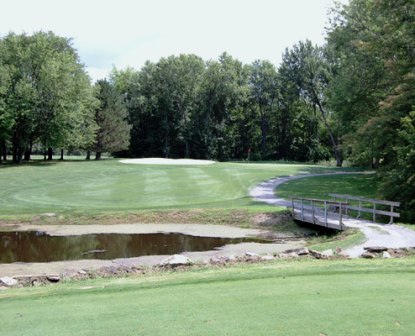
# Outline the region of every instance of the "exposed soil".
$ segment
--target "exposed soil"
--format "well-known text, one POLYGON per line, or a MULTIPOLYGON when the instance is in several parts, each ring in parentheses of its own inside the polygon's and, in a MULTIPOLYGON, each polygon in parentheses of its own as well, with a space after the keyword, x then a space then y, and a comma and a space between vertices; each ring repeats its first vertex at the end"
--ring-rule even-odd
POLYGON ((184 210, 143 211, 132 213, 103 213, 91 215, 79 214, 71 214, 73 215, 50 213, 45 213, 33 216, 20 217, 16 219, 0 220, 0 227, 15 224, 36 225, 40 226, 47 225, 106 225, 132 223, 154 224, 220 224, 246 228, 253 227, 268 227, 275 225, 274 229, 281 231, 285 230, 286 225, 292 223, 292 220, 288 213, 251 213, 246 210, 238 209, 231 210, 217 209, 188 209, 184 210))
MULTIPOLYGON (((111 233, 141 234, 152 233, 180 233, 188 235, 200 236, 204 237, 211 236, 228 238, 232 238, 253 236, 257 236, 261 234, 263 230, 253 229, 244 229, 232 226, 201 224, 143 224, 130 224, 100 225, 96 224, 86 225, 33 225, 29 224, 21 225, 12 225, 14 231, 41 231, 53 236, 78 235, 88 234, 111 233)), ((2 225, 2 228, 8 229, 8 225, 2 225)))

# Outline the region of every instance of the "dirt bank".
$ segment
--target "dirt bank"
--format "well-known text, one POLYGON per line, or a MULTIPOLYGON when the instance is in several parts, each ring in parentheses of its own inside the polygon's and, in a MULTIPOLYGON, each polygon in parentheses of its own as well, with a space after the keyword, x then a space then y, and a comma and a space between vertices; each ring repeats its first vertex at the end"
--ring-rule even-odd
POLYGON ((189 235, 205 237, 212 237, 233 238, 254 236, 258 236, 264 233, 264 230, 250 229, 245 229, 229 226, 222 225, 196 224, 126 224, 104 225, 90 224, 92 225, 44 225, 18 224, 16 225, 2 225, 1 229, 17 231, 41 231, 53 236, 96 234, 114 233, 135 234, 164 233, 179 233, 189 235))

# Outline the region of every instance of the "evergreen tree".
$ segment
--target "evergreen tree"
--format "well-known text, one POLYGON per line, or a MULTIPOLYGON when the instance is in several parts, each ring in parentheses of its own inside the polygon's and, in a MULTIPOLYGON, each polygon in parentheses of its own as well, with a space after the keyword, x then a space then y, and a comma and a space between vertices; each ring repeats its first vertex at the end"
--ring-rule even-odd
POLYGON ((99 101, 99 106, 95 111, 95 121, 98 126, 94 144, 91 149, 96 152, 96 159, 99 160, 103 152, 111 152, 120 151, 128 148, 130 135, 130 126, 127 120, 128 114, 122 97, 112 84, 106 80, 99 80, 96 84, 96 96, 99 101))

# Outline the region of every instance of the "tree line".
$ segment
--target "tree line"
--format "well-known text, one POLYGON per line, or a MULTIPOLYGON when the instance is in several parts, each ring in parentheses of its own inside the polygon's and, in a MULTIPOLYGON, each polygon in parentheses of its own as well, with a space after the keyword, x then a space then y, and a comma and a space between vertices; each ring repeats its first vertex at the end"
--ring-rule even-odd
MULTIPOLYGON (((268 61, 256 61, 248 66, 224 52, 218 59, 206 62, 196 55, 180 55, 160 59, 157 63, 147 62, 141 70, 130 69, 112 72, 110 80, 124 96, 129 115, 129 120, 132 126, 129 151, 120 154, 138 157, 188 157, 223 161, 230 160, 266 160, 275 159, 303 161, 316 161, 329 159, 331 155, 331 147, 329 135, 316 109, 316 105, 301 94, 301 88, 293 87, 291 63, 292 55, 287 51, 284 63, 285 67, 278 69, 268 61)), ((313 52, 320 49, 307 42, 306 46, 313 52)))
POLYGON ((33 150, 42 151, 47 159, 51 160, 53 151, 66 149, 71 150, 77 149, 94 150, 98 159, 102 151, 120 150, 128 146, 129 130, 125 105, 119 94, 107 80, 101 80, 92 85, 70 39, 57 36, 53 33, 38 32, 31 35, 11 33, 0 39, 0 162, 7 159, 7 154, 11 155, 13 162, 19 163, 23 160, 29 160, 33 150))
POLYGON ((415 193, 415 19, 415 3, 408 0, 351 0, 349 4, 335 6, 330 13, 325 46, 317 46, 308 41, 301 41, 286 50, 278 67, 266 60, 259 60, 246 65, 225 52, 216 60, 206 61, 195 55, 170 56, 155 62, 148 62, 140 69, 113 70, 108 78, 91 85, 80 60, 69 39, 42 32, 30 36, 11 33, 0 40, 0 149, 3 160, 8 152, 16 163, 29 158, 33 147, 42 150, 48 158, 59 149, 81 149, 88 153, 112 152, 116 155, 138 157, 184 157, 221 160, 276 160, 317 161, 334 159, 338 167, 346 160, 352 164, 376 168, 381 181, 381 197, 402 201, 404 217, 414 219, 415 193))

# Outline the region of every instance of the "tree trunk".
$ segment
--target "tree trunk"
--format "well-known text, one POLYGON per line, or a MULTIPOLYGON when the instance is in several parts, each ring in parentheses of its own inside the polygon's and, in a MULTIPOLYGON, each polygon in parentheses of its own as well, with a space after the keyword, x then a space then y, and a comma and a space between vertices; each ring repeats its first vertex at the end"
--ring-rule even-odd
POLYGON ((18 152, 19 150, 19 136, 17 132, 16 131, 13 133, 12 142, 12 159, 13 163, 20 163, 19 160, 18 152))
POLYGON ((90 160, 91 155, 91 151, 89 149, 86 154, 86 158, 84 159, 89 160, 90 160))
POLYGON ((168 133, 166 133, 164 141, 164 158, 169 158, 169 144, 168 133))
POLYGON ((50 147, 48 147, 47 154, 47 160, 49 161, 53 160, 53 149, 50 147))
POLYGON ((26 161, 30 161, 31 157, 31 154, 33 145, 33 141, 31 140, 30 139, 29 145, 28 149, 27 147, 24 153, 24 160, 26 161))
POLYGON ((64 149, 61 149, 60 156, 60 160, 63 161, 64 159, 64 149))
POLYGON ((23 155, 22 151, 17 148, 13 148, 13 163, 20 164, 22 160, 22 153, 23 155))
POLYGON ((262 159, 266 159, 267 138, 268 122, 264 115, 261 115, 261 153, 262 159))
POLYGON ((188 131, 186 129, 185 136, 185 158, 190 158, 190 146, 189 142, 190 136, 188 131))
POLYGON ((189 144, 188 140, 185 140, 185 158, 189 158, 190 157, 189 144))
POLYGON ((336 166, 341 168, 342 164, 342 159, 338 144, 328 123, 326 117, 326 113, 321 104, 318 100, 316 103, 320 111, 325 125, 330 137, 335 157, 336 161, 336 166))
POLYGON ((31 148, 29 148, 25 150, 24 155, 24 161, 30 161, 31 157, 31 148))
POLYGON ((101 159, 101 155, 102 153, 97 151, 96 153, 95 160, 100 160, 101 159))
POLYGON ((6 143, 4 139, 2 139, 0 144, 2 155, 4 161, 7 161, 7 150, 6 143))
POLYGON ((13 140, 12 157, 13 163, 19 164, 21 161, 21 157, 20 150, 18 144, 14 141, 13 140))
POLYGON ((15 163, 20 164, 22 160, 23 156, 23 153, 20 151, 18 151, 16 155, 16 157, 14 161, 15 163))
POLYGON ((372 169, 378 169, 380 165, 380 157, 378 156, 373 158, 372 159, 372 169))

